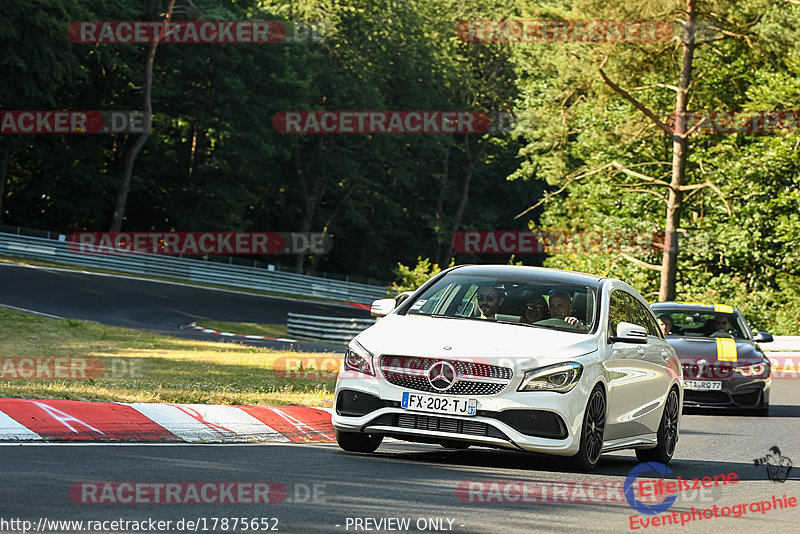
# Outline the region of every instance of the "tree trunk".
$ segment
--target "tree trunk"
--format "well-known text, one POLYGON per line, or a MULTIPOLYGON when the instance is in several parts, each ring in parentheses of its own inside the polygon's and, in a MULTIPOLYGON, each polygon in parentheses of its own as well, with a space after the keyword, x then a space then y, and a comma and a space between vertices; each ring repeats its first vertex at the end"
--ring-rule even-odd
POLYGON ((695 0, 687 0, 686 25, 684 39, 682 65, 676 101, 673 141, 672 175, 667 206, 665 230, 665 245, 662 257, 662 265, 659 295, 659 301, 675 300, 676 294, 676 283, 678 248, 679 241, 677 231, 680 225, 684 192, 680 188, 685 184, 685 174, 688 155, 688 142, 683 127, 683 115, 686 111, 688 99, 688 89, 691 80, 693 55, 695 47, 695 23, 696 19, 695 0))
POLYGON ((474 158, 472 157, 469 142, 469 134, 465 134, 465 149, 467 160, 467 166, 462 184, 461 198, 455 214, 450 234, 450 241, 447 245, 448 252, 445 257, 445 261, 440 264, 440 267, 447 266, 452 258, 454 250, 452 247, 452 240, 461 225, 461 223, 469 197, 469 191, 475 167, 476 162, 480 160, 488 146, 488 140, 483 143, 480 147, 474 158))
POLYGON ((10 151, 9 146, 4 146, 0 154, 0 222, 2 221, 3 215, 3 202, 7 178, 7 173, 10 151))
POLYGON ((443 208, 449 174, 449 159, 451 146, 449 143, 445 152, 443 170, 443 175, 438 194, 435 215, 438 226, 436 230, 437 244, 435 254, 435 263, 440 266, 445 263, 444 252, 450 250, 450 243, 446 244, 442 242, 442 227, 444 224, 444 217, 443 208))
MULTIPOLYGON (((336 220, 349 199, 354 188, 354 184, 350 182, 344 194, 330 214, 323 228, 323 238, 328 237, 330 228, 334 225, 336 220)), ((314 254, 311 259, 310 266, 311 271, 316 270, 322 255, 320 254, 314 254)))
MULTIPOLYGON (((157 39, 152 44, 148 52, 145 68, 144 119, 144 130, 137 138, 125 155, 123 165, 123 177, 119 188, 110 232, 120 232, 124 220, 134 163, 138 154, 148 139, 152 124, 152 107, 151 103, 152 75, 154 60, 159 40, 157 39)), ((169 0, 164 23, 164 28, 170 22, 174 6, 176 0, 169 0)))
MULTIPOLYGON (((319 136, 316 159, 311 165, 309 170, 314 173, 313 181, 309 187, 308 174, 301 158, 299 145, 295 147, 294 152, 295 165, 303 195, 303 203, 304 209, 301 220, 300 232, 306 233, 310 231, 316 211, 318 205, 324 195, 327 177, 324 155, 325 146, 323 137, 319 136)), ((302 271, 306 253, 297 253, 295 257, 294 267, 298 272, 302 271)))

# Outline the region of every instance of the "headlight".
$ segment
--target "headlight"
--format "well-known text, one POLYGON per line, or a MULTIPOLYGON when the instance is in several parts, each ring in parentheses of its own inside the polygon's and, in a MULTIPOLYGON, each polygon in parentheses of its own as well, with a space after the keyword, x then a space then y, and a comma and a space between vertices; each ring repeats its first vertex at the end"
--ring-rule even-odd
POLYGON ((582 374, 583 365, 573 362, 567 362, 548 366, 537 369, 526 371, 518 391, 553 391, 561 393, 565 393, 571 391, 577 384, 582 374))
POLYGON ((346 351, 344 358, 344 369, 355 371, 365 374, 375 376, 372 364, 372 354, 355 341, 352 341, 346 351))
POLYGON ((739 367, 734 368, 734 372, 741 374, 743 376, 758 376, 763 374, 766 369, 766 365, 763 363, 739 367))

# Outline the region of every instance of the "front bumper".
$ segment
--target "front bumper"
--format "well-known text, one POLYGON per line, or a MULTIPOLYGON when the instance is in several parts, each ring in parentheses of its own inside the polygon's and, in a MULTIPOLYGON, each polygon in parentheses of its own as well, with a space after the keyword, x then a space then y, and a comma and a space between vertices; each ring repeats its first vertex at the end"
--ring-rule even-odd
POLYGON ((722 390, 714 391, 702 391, 684 390, 684 406, 691 407, 717 407, 740 408, 754 408, 763 407, 769 404, 769 397, 771 386, 771 378, 748 379, 738 378, 727 380, 722 380, 722 390))
POLYGON ((478 397, 478 409, 475 416, 460 416, 408 410, 399 407, 403 389, 384 382, 372 381, 357 384, 351 381, 337 391, 334 414, 332 418, 333 427, 341 431, 381 434, 409 441, 425 442, 460 441, 478 445, 566 456, 571 456, 578 452, 583 411, 588 393, 583 382, 568 393, 540 392, 516 392, 510 384, 501 394, 478 397))

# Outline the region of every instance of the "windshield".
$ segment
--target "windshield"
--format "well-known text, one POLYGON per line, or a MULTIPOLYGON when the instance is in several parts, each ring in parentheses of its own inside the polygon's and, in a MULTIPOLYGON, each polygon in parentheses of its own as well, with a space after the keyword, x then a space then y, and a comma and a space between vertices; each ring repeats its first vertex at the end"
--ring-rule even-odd
POLYGON ((491 321, 583 333, 590 332, 596 320, 596 288, 583 285, 571 285, 529 274, 525 275, 496 277, 454 272, 446 275, 426 290, 399 314, 420 315, 481 321, 491 321))
POLYGON ((665 334, 677 335, 685 337, 693 337, 716 338, 724 337, 743 340, 750 338, 746 334, 747 328, 735 313, 723 313, 710 311, 704 312, 683 308, 659 308, 654 310, 660 325, 665 334))

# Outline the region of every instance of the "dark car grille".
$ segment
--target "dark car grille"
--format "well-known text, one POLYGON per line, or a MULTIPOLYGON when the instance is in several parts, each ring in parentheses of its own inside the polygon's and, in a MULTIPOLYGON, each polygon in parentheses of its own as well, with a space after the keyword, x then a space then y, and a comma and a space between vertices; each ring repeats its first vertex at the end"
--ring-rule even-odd
POLYGON ((682 363, 684 379, 727 379, 734 378, 733 365, 722 362, 711 364, 705 364, 701 366, 696 363, 688 363, 682 363))
POLYGON ((486 423, 441 417, 429 416, 413 414, 399 414, 396 426, 403 428, 415 429, 481 436, 488 436, 490 427, 486 423))
POLYGON ((401 356, 383 355, 380 359, 381 371, 388 382, 401 387, 426 392, 453 395, 495 395, 505 388, 513 376, 512 368, 472 362, 401 356), (454 383, 449 389, 441 390, 434 388, 428 379, 427 372, 434 364, 443 361, 450 363, 456 370, 456 375, 454 383))
POLYGON ((686 404, 692 404, 712 406, 753 407, 758 406, 762 399, 762 390, 755 390, 750 392, 741 394, 730 394, 724 391, 685 391, 684 397, 686 404))

